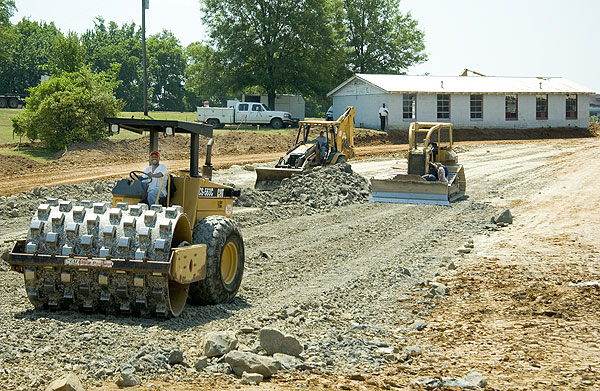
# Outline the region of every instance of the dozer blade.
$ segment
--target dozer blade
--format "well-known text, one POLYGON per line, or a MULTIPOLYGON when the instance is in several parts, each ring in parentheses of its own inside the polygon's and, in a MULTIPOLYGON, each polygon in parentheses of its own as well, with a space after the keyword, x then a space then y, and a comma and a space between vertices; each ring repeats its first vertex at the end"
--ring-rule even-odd
POLYGON ((271 190, 275 189, 280 186, 282 179, 289 178, 293 175, 301 175, 305 173, 305 170, 301 169, 291 168, 257 168, 255 169, 257 177, 255 184, 255 189, 260 190, 271 190))
POLYGON ((418 204, 432 204, 436 205, 449 206, 451 201, 455 201, 465 195, 466 185, 463 167, 460 165, 448 166, 449 174, 448 182, 427 182, 418 175, 398 174, 390 178, 371 178, 371 185, 372 193, 370 199, 371 201, 380 202, 418 204))

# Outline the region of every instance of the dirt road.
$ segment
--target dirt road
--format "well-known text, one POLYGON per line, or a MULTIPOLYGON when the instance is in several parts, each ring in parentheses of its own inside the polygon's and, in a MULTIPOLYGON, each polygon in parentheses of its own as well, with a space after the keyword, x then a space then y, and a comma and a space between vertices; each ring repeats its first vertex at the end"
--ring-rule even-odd
MULTIPOLYGON (((246 271, 239 297, 232 304, 209 307, 188 306, 181 317, 167 322, 71 313, 33 312, 25 296, 21 276, 1 268, 0 344, 5 347, 1 353, 0 385, 8 389, 41 389, 61 373, 76 372, 91 389, 117 389, 113 382, 122 365, 134 362, 140 354, 175 348, 182 350, 187 366, 140 368, 143 383, 132 390, 236 389, 236 377, 192 369, 201 354, 199 342, 208 331, 229 330, 236 333, 242 346, 255 347, 260 327, 276 327, 297 337, 305 345, 303 369, 281 372, 256 389, 308 388, 313 389, 404 389, 419 376, 459 378, 474 370, 486 377, 489 390, 551 390, 596 389, 600 385, 598 332, 600 304, 597 286, 570 286, 577 283, 600 280, 600 246, 598 239, 600 188, 587 164, 600 153, 600 138, 461 146, 460 161, 465 165, 468 198, 449 207, 368 203, 357 203, 325 212, 278 217, 279 206, 266 211, 244 210, 245 220, 246 271), (510 208, 515 218, 513 225, 498 229, 487 222, 503 208, 510 208), (449 288, 447 296, 428 297, 428 281, 437 280, 449 288), (407 359, 400 353, 406 347, 419 347, 421 352, 407 359), (383 355, 376 349, 388 346, 400 349, 393 357, 383 355), (475 249, 465 256, 457 251, 472 240, 475 249), (420 332, 410 326, 419 319, 428 325, 420 332)), ((254 181, 254 173, 235 168, 216 173, 216 178, 243 186, 254 181)), ((354 170, 369 177, 394 159, 373 159, 353 163, 354 170)))

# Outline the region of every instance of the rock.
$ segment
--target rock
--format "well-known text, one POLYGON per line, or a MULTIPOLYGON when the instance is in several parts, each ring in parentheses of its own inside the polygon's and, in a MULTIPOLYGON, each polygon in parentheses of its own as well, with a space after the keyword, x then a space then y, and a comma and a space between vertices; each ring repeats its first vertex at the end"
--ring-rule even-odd
POLYGON ((448 289, 444 284, 437 282, 430 282, 429 285, 432 289, 428 293, 432 295, 429 297, 444 296, 448 293, 448 289))
POLYGON ((247 164, 243 166, 243 169, 247 171, 255 171, 255 167, 252 165, 247 164))
POLYGON ((206 335, 203 345, 203 350, 204 354, 208 357, 218 357, 222 356, 235 349, 238 345, 238 341, 234 336, 229 333, 220 331, 218 332, 211 332, 206 335))
POLYGON ((79 378, 74 374, 68 374, 59 379, 54 380, 46 389, 46 391, 85 391, 81 382, 79 378))
POLYGON ((281 353, 276 353, 272 356, 276 361, 280 363, 281 368, 286 370, 293 369, 302 364, 302 359, 294 356, 281 353))
POLYGON ((118 378, 116 382, 117 386, 122 387, 130 387, 142 384, 141 383, 141 379, 135 375, 135 369, 131 367, 128 367, 121 371, 118 378))
POLYGON ((441 388, 443 385, 442 379, 425 376, 426 377, 420 377, 411 381, 410 386, 414 388, 423 388, 427 390, 431 390, 439 388, 441 388))
POLYGON ((227 363, 219 363, 207 366, 204 370, 205 372, 214 373, 220 373, 224 374, 229 375, 232 373, 232 369, 230 365, 227 363))
POLYGON ((471 252, 473 250, 470 248, 466 248, 462 247, 464 248, 459 248, 457 251, 457 253, 463 254, 467 254, 471 252))
POLYGON ((375 350, 375 354, 381 356, 388 361, 392 361, 396 360, 396 349, 392 347, 381 347, 376 349, 375 350))
POLYGON ((261 382, 263 381, 263 375, 259 373, 253 373, 243 372, 241 382, 242 384, 257 385, 261 382))
POLYGON ((269 254, 263 251, 260 251, 260 256, 263 258, 265 258, 269 260, 272 259, 272 256, 269 254))
POLYGON ((299 341, 294 337, 290 335, 285 335, 279 330, 272 328, 262 328, 259 334, 260 345, 269 355, 273 355, 275 353, 281 353, 298 356, 303 352, 303 348, 299 341))
POLYGON ((407 276, 411 276, 411 272, 406 268, 403 268, 403 269, 402 273, 407 276))
POLYGON ((402 353, 408 357, 414 357, 422 355, 422 350, 420 347, 416 346, 408 346, 403 349, 402 353))
POLYGON ((410 327, 415 330, 420 331, 422 331, 427 325, 427 324, 424 320, 420 319, 416 319, 410 327))
POLYGON ((456 270, 457 268, 457 267, 454 262, 451 261, 447 266, 447 269, 450 270, 456 270))
POLYGON ((0 258, 5 261, 8 261, 10 252, 10 249, 8 248, 4 248, 6 249, 0 249, 0 258))
POLYGON ((254 373, 260 373, 265 379, 269 378, 279 370, 280 366, 279 362, 272 358, 255 354, 249 352, 231 351, 224 356, 226 363, 230 365, 234 373, 240 376, 245 372, 254 373))
POLYGON ((195 364, 194 366, 197 371, 201 371, 205 369, 208 365, 208 359, 207 357, 203 357, 199 359, 198 359, 195 364))
POLYGON ((172 349, 169 354, 168 361, 169 365, 182 364, 183 364, 184 360, 184 356, 182 351, 179 349, 172 349))
POLYGON ((242 333, 247 334, 251 333, 255 331, 255 327, 248 325, 240 327, 240 330, 242 333))
POLYGON ((349 380, 358 381, 365 381, 366 379, 364 375, 359 373, 355 374, 353 374, 349 376, 349 380))
POLYGON ((480 373, 476 372, 472 372, 459 379, 446 377, 442 378, 443 387, 452 387, 468 389, 477 389, 486 387, 488 381, 480 373))
POLYGON ((497 216, 496 215, 495 222, 496 224, 503 223, 508 224, 512 224, 513 222, 513 217, 509 209, 505 209, 504 211, 497 216))

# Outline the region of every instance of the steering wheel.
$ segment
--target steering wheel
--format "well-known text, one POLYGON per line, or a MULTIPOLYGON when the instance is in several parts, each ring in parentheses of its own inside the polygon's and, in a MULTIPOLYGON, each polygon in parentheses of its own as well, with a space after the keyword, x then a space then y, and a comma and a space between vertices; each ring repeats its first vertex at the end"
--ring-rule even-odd
POLYGON ((132 170, 134 171, 130 171, 129 175, 132 180, 138 180, 143 183, 147 183, 151 181, 151 178, 147 176, 145 172, 137 170, 132 170))

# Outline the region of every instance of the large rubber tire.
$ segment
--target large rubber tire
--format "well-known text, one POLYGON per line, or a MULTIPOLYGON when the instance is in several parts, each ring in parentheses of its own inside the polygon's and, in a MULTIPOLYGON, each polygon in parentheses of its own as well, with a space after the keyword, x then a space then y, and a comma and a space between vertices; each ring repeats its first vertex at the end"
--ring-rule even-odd
POLYGON ((275 129, 279 129, 283 128, 283 121, 279 118, 273 118, 270 123, 272 128, 275 129))
POLYGON ((11 97, 8 101, 8 107, 11 108, 16 109, 18 106, 19 102, 17 98, 11 97))
POLYGON ((220 122, 218 119, 214 118, 209 118, 207 121, 208 124, 214 126, 212 127, 217 128, 219 126, 220 122))
POLYGON ((221 216, 208 216, 197 223, 193 229, 193 244, 206 244, 206 279, 190 284, 188 301, 194 304, 215 304, 231 302, 235 297, 242 281, 245 255, 242 235, 235 222, 228 218, 221 216))
POLYGON ((0 98, 0 108, 6 108, 7 106, 7 99, 5 98, 0 98))

